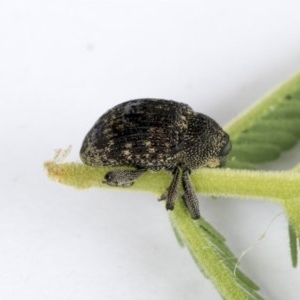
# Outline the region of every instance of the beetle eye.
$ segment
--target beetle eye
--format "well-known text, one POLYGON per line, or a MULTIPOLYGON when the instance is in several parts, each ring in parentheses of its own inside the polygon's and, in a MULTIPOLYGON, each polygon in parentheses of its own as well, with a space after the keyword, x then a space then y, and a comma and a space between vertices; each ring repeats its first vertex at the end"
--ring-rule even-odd
POLYGON ((229 140, 223 147, 220 152, 221 157, 222 156, 226 156, 230 151, 232 147, 231 143, 229 140))

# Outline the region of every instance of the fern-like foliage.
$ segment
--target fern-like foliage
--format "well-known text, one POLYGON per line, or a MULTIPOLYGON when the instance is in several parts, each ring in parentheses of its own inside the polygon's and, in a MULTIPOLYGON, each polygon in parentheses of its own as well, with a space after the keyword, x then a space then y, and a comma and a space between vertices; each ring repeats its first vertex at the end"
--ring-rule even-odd
POLYGON ((260 288, 238 268, 238 260, 226 244, 225 238, 203 218, 195 221, 190 218, 189 213, 181 200, 178 204, 176 212, 170 214, 171 219, 175 233, 179 241, 180 245, 186 245, 199 268, 204 274, 213 281, 220 293, 224 299, 240 299, 263 300, 257 292, 260 288))
POLYGON ((300 76, 298 75, 290 81, 268 96, 263 100, 259 102, 231 123, 227 128, 233 144, 233 148, 228 159, 227 166, 231 168, 256 168, 262 163, 274 160, 278 158, 282 152, 292 148, 300 139, 300 76))
MULTIPOLYGON (((231 137, 234 146, 228 160, 227 166, 232 168, 257 169, 263 163, 277 159, 281 153, 295 146, 300 141, 300 74, 299 74, 254 106, 231 123, 227 129, 231 137)), ((298 250, 297 241, 297 233, 291 222, 289 228, 290 245, 292 262, 293 266, 297 266, 297 254, 298 250)))

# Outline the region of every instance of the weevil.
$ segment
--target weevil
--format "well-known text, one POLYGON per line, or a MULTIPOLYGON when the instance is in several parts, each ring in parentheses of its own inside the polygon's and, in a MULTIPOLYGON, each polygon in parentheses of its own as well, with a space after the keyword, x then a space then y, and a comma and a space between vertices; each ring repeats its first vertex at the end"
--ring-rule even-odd
POLYGON ((189 105, 171 100, 149 99, 131 100, 120 104, 112 108, 100 117, 85 137, 80 152, 82 162, 91 166, 106 166, 133 167, 134 169, 109 171, 105 176, 103 182, 109 185, 126 187, 131 185, 144 173, 148 170, 155 172, 163 170, 171 173, 173 178, 166 192, 161 196, 160 200, 166 200, 166 209, 173 210, 179 191, 180 184, 182 184, 183 192, 183 199, 193 219, 198 219, 200 215, 198 199, 190 181, 190 174, 193 170, 203 167, 215 168, 223 166, 231 149, 231 144, 229 136, 213 119, 201 113, 195 112, 189 105))

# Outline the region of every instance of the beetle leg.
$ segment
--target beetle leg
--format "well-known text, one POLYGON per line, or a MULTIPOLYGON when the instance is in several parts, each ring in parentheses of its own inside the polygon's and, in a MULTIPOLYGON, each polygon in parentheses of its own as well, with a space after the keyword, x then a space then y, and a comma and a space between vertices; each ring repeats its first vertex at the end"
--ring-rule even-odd
POLYGON ((199 202, 190 181, 190 170, 187 169, 183 171, 182 178, 182 183, 184 192, 183 199, 189 211, 192 218, 196 219, 200 218, 199 203, 199 202))
POLYGON ((159 200, 166 200, 166 209, 169 210, 173 210, 174 208, 174 203, 178 195, 180 172, 179 167, 176 167, 172 173, 173 173, 173 178, 170 185, 165 193, 161 196, 159 200))
POLYGON ((146 169, 139 169, 135 170, 121 170, 111 171, 106 174, 103 181, 102 182, 112 186, 115 186, 128 187, 134 184, 134 181, 144 173, 146 172, 146 169))

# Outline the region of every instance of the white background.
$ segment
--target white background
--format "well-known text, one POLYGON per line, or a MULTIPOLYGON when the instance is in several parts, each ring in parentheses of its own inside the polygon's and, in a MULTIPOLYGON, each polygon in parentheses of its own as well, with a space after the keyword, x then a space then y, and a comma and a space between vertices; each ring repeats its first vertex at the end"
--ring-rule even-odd
MULTIPOLYGON (((43 168, 43 162, 53 157, 54 149, 74 146, 69 160, 79 161, 78 152, 85 134, 101 114, 114 105, 126 100, 141 97, 159 97, 186 102, 195 109, 211 116, 223 125, 275 86, 300 70, 300 1, 229 0, 225 1, 105 1, 79 0, 25 1, 1 0, 0 5, 0 141, 0 298, 4 300, 51 299, 144 299, 148 300, 207 299, 221 299, 212 284, 199 272, 187 250, 179 247, 171 229, 167 213, 151 194, 94 189, 81 191, 49 181, 43 168)), ((261 286, 263 296, 271 300, 300 299, 299 269, 290 266, 286 217, 282 214, 271 223, 264 239, 242 259, 242 269, 261 286)), ((282 211, 278 205, 266 202, 200 198, 203 216, 220 230, 237 256, 259 239, 275 216, 282 211)))

